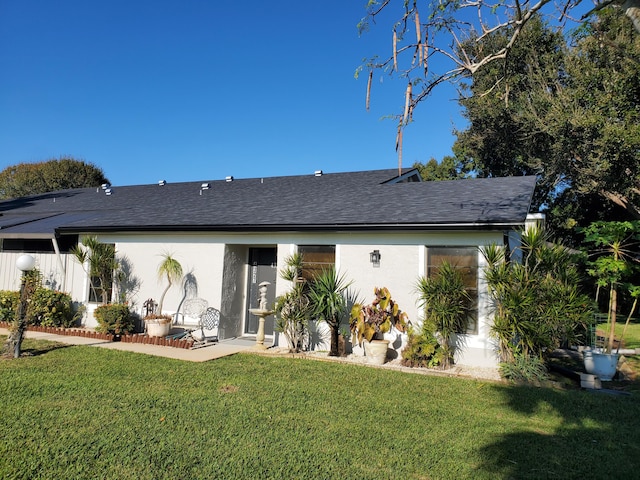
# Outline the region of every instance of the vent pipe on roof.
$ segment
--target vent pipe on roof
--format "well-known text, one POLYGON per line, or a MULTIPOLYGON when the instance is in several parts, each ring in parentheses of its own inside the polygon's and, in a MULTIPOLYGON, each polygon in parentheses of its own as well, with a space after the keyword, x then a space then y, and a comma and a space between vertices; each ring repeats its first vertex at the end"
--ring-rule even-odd
POLYGON ((163 186, 166 185, 166 181, 164 180, 159 180, 158 183, 159 186, 163 186))
POLYGON ((314 173, 315 176, 318 177, 322 176, 323 175, 323 171, 321 170, 316 170, 314 173))

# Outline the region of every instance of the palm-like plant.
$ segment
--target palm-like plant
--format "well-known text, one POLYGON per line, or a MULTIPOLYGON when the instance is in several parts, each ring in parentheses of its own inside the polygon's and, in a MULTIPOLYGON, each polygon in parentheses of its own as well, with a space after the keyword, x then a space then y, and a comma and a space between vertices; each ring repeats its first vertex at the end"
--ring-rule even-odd
POLYGON ((90 283, 90 287, 93 292, 96 299, 101 298, 103 304, 108 303, 114 273, 119 269, 119 263, 116 259, 115 254, 115 246, 112 244, 100 243, 96 236, 84 237, 81 242, 83 246, 77 245, 71 248, 71 252, 75 258, 84 268, 88 264, 88 274, 90 283), (97 278, 99 285, 94 284, 97 278))
POLYGON ((300 351, 308 331, 308 322, 312 307, 309 297, 309 287, 302 277, 303 257, 302 253, 295 253, 285 259, 285 267, 279 272, 282 279, 292 283, 292 289, 277 298, 274 309, 276 316, 276 328, 286 337, 291 353, 300 351))
POLYGON ((158 313, 162 314, 163 305, 164 299, 166 294, 174 283, 180 281, 183 275, 183 270, 181 265, 178 260, 173 257, 169 252, 162 255, 163 259, 158 267, 158 276, 160 280, 166 278, 167 282, 167 286, 161 295, 158 306, 158 313))
POLYGON ((347 282, 344 276, 338 273, 333 265, 320 273, 312 282, 309 291, 309 297, 311 301, 313 315, 319 320, 325 321, 329 327, 331 332, 330 349, 329 356, 339 356, 339 332, 341 320, 346 317, 348 310, 348 304, 346 295, 346 291, 352 282, 347 282))
POLYGON ((485 278, 495 308, 491 332, 498 342, 500 358, 504 362, 513 363, 518 355, 543 357, 565 342, 570 342, 575 338, 577 326, 586 324, 591 314, 591 305, 588 297, 582 294, 579 289, 580 278, 573 255, 563 246, 550 244, 541 229, 531 228, 522 234, 521 245, 514 254, 519 261, 505 255, 504 249, 495 245, 483 247, 481 251, 487 263, 485 278))
POLYGON ((443 367, 447 367, 452 363, 456 347, 454 340, 456 334, 464 333, 466 331, 471 299, 465 287, 462 275, 452 264, 445 262, 439 268, 438 273, 432 277, 428 278, 423 277, 419 279, 417 287, 421 303, 420 306, 424 308, 425 316, 425 326, 434 333, 444 353, 443 367))
MULTIPOLYGON (((596 278, 598 288, 609 287, 608 323, 610 328, 606 349, 608 353, 612 352, 615 338, 615 326, 617 319, 618 297, 618 290, 623 279, 632 275, 639 263, 636 257, 638 241, 640 237, 640 221, 614 222, 606 222, 601 221, 593 223, 583 231, 585 235, 585 242, 593 244, 598 250, 594 253, 596 257, 590 264, 588 273, 596 278)), ((633 297, 633 287, 630 291, 633 297)))

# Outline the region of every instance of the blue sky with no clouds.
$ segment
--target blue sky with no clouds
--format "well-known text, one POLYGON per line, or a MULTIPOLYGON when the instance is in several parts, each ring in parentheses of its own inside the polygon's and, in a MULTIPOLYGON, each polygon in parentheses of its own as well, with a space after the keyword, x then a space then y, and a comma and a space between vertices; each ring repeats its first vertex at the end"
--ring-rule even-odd
MULTIPOLYGON (((99 165, 114 185, 220 179, 232 174, 236 178, 305 174, 318 169, 333 172, 397 167, 394 121, 380 118, 402 110, 404 86, 379 73, 374 80, 371 110, 365 111, 366 74, 354 80, 354 73, 364 57, 391 52, 389 25, 380 25, 359 38, 356 26, 365 13, 365 0, 294 1, 142 0, 81 1, 77 0, 4 0, 0 1, 0 169, 17 163, 38 161, 69 155, 99 165)), ((446 86, 436 91, 434 96, 421 106, 405 135, 404 166, 451 154, 453 125, 463 126, 453 88, 446 86)))

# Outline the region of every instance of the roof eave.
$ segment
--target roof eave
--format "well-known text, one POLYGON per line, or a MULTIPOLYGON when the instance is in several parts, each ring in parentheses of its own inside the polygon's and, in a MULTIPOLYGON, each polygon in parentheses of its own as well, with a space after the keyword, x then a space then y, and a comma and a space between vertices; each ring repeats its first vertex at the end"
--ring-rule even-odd
POLYGON ((481 230, 502 231, 524 226, 524 220, 519 221, 491 222, 452 223, 435 223, 425 224, 421 223, 369 224, 280 224, 264 225, 257 224, 247 225, 159 225, 137 226, 113 226, 62 227, 57 230, 59 234, 107 233, 122 232, 209 232, 272 232, 295 231, 425 231, 448 231, 481 230))

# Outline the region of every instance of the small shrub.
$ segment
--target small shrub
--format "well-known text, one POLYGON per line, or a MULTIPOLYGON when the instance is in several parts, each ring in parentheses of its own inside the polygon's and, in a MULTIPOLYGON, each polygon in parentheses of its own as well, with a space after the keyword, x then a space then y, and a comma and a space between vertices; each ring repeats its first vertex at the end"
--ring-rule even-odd
POLYGON ((513 362, 500 363, 500 373, 503 378, 516 382, 521 382, 532 383, 544 381, 548 379, 548 373, 543 361, 539 357, 522 354, 515 354, 513 362))
POLYGON ((2 290, 0 293, 0 321, 8 322, 12 322, 14 320, 19 300, 19 291, 14 291, 2 290))
POLYGON ((94 316, 98 322, 98 326, 95 330, 99 332, 119 335, 133 332, 135 328, 135 321, 129 309, 128 305, 124 304, 108 304, 97 307, 94 312, 94 316))
POLYGON ((30 300, 28 314, 30 324, 55 327, 71 327, 75 322, 75 318, 72 306, 72 300, 69 294, 44 288, 38 288, 34 293, 30 300))
POLYGON ((417 333, 410 331, 408 336, 408 340, 406 345, 402 352, 402 357, 401 364, 405 366, 414 367, 427 367, 432 368, 441 365, 444 360, 445 354, 434 336, 423 329, 421 332, 417 333))

